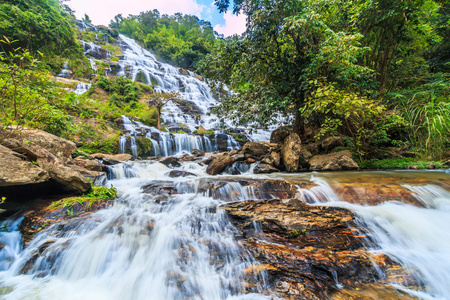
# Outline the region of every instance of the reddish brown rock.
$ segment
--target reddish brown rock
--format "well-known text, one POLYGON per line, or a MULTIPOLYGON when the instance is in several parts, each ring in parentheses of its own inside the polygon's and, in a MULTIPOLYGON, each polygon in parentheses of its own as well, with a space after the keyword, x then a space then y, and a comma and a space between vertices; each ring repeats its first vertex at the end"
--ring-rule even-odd
POLYGON ((208 166, 206 170, 207 173, 211 175, 216 175, 222 173, 225 169, 228 166, 234 163, 235 159, 227 154, 224 155, 216 156, 213 160, 208 166))

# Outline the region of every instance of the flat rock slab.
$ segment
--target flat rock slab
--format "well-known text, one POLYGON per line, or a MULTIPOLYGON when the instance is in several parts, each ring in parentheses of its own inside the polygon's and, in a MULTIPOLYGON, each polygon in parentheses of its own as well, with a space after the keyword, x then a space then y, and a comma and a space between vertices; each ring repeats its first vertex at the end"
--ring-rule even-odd
MULTIPOLYGON (((351 295, 365 287, 367 292, 361 294, 363 298, 354 297, 353 299, 382 299, 384 295, 390 295, 397 299, 411 299, 405 295, 388 286, 391 278, 409 287, 421 288, 420 283, 416 282, 402 267, 384 255, 371 253, 366 250, 367 238, 365 229, 357 227, 353 213, 347 209, 332 207, 310 206, 296 199, 273 199, 269 200, 236 202, 220 206, 238 229, 237 237, 259 263, 248 268, 246 272, 255 275, 265 271, 268 276, 268 283, 271 289, 284 299, 338 299, 351 299, 351 295), (374 261, 382 272, 382 276, 373 265, 374 261), (339 288, 338 283, 344 286, 344 291, 339 288), (375 287, 368 289, 368 285, 375 287)), ((259 282, 249 282, 255 285, 259 282)))

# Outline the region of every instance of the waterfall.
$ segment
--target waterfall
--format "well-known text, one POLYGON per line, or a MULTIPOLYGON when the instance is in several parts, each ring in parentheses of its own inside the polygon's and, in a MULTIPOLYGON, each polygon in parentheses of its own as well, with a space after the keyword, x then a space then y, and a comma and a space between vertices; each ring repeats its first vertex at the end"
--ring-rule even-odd
POLYGON ((392 282, 396 287, 401 288, 417 297, 425 299, 448 299, 450 295, 450 251, 450 210, 450 192, 439 186, 430 184, 421 186, 403 185, 414 193, 413 194, 426 208, 419 207, 394 201, 385 202, 375 206, 365 206, 357 204, 353 204, 343 201, 329 184, 327 180, 313 175, 311 180, 318 185, 309 190, 298 188, 302 199, 308 203, 315 205, 328 205, 346 208, 355 212, 362 227, 366 228, 371 234, 367 245, 376 253, 384 253, 395 260, 412 273, 416 280, 423 283, 425 287, 425 292, 415 292, 405 288, 398 282, 392 282))
POLYGON ((94 213, 83 220, 63 221, 40 231, 23 251, 20 246, 19 239, 13 238, 16 242, 6 242, 5 233, 0 233, 0 241, 12 249, 0 262, 4 271, 0 272, 0 295, 4 299, 127 299, 131 300, 148 299, 227 299, 244 300, 271 299, 273 297, 261 294, 267 290, 265 272, 253 276, 244 271, 257 263, 234 238, 234 228, 223 213, 215 208, 224 201, 195 193, 194 183, 190 180, 169 178, 164 175, 169 169, 162 164, 148 162, 130 163, 110 167, 112 175, 106 185, 114 185, 119 191, 119 197, 112 206, 94 213), (158 200, 159 195, 143 191, 149 183, 157 184, 160 180, 169 181, 178 192, 162 201, 158 200), (249 279, 262 283, 252 289, 246 286, 249 279), (19 275, 25 264, 29 265, 25 275, 19 275), (33 260, 38 250, 41 254, 38 259, 33 260), (14 261, 7 258, 14 257, 14 261))

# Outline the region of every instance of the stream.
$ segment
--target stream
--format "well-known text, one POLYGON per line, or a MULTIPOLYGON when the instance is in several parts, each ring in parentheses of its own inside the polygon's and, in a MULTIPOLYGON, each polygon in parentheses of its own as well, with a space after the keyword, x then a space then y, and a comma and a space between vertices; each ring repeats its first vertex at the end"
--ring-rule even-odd
MULTIPOLYGON (((23 217, 17 216, 3 222, 0 242, 6 246, 0 252, 0 294, 3 299, 274 299, 278 296, 268 282, 267 272, 250 274, 244 270, 259 263, 236 238, 237 229, 219 206, 224 203, 247 200, 268 199, 274 197, 257 187, 239 184, 245 180, 304 180, 314 182, 314 187, 307 189, 298 188, 297 197, 311 205, 337 206, 349 209, 356 214, 358 223, 370 232, 370 238, 367 242, 368 251, 386 254, 405 268, 424 286, 423 291, 412 291, 396 282, 390 284, 421 299, 450 299, 450 212, 449 175, 443 172, 402 171, 394 172, 351 172, 254 175, 250 168, 246 173, 236 176, 225 175, 211 176, 206 174, 205 167, 193 162, 184 162, 180 169, 197 175, 178 178, 167 177, 171 168, 153 161, 125 162, 111 167, 109 178, 104 184, 118 188, 118 197, 111 206, 88 215, 88 217, 67 219, 41 230, 24 248, 18 228, 23 217), (407 204, 388 198, 375 205, 364 205, 348 202, 336 192, 338 186, 345 184, 359 185, 374 182, 388 182, 408 189, 422 206, 407 204), (222 181, 213 191, 205 186, 205 182, 212 183, 222 181), (163 194, 160 188, 173 189, 163 194), (258 282, 252 286, 248 282, 258 282)), ((342 288, 337 277, 336 288, 342 288)))

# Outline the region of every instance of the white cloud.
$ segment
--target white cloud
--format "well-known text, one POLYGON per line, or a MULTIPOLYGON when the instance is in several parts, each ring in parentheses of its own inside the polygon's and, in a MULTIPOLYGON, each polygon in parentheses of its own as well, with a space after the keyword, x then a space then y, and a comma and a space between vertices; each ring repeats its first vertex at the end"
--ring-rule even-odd
POLYGON ((246 27, 246 16, 243 14, 235 15, 230 12, 228 12, 224 14, 225 24, 223 25, 215 25, 214 30, 221 34, 225 36, 229 36, 235 34, 241 34, 245 31, 246 27))
POLYGON ((95 25, 108 25, 110 21, 116 14, 122 14, 125 18, 130 14, 136 15, 143 11, 146 11, 156 9, 162 14, 167 14, 171 15, 178 12, 185 14, 197 15, 200 18, 203 11, 208 8, 204 5, 199 4, 194 0, 112 0, 71 0, 66 3, 75 11, 76 18, 81 19, 86 13, 95 25))

